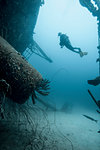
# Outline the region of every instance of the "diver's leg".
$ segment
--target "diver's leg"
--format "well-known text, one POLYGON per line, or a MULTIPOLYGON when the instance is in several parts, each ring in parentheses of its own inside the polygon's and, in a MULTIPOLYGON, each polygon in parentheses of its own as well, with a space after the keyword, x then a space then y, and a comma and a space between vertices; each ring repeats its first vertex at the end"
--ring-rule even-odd
POLYGON ((79 50, 77 51, 74 50, 74 52, 78 53, 80 56, 80 57, 84 57, 82 56, 89 54, 86 52, 82 52, 80 48, 76 47, 73 48, 79 50))
POLYGON ((80 53, 78 52, 81 51, 81 49, 79 48, 74 47, 69 43, 67 43, 65 44, 66 48, 67 48, 72 51, 76 53, 80 53), (78 49, 78 51, 74 50, 77 49, 78 49))
POLYGON ((80 54, 80 52, 82 52, 80 48, 74 47, 71 46, 69 49, 74 52, 80 54), (76 49, 77 49, 77 50, 76 51, 76 49))
POLYGON ((80 57, 84 57, 83 56, 88 54, 88 52, 82 52, 80 48, 75 47, 74 49, 78 49, 78 52, 76 53, 79 53, 80 57))
POLYGON ((72 51, 79 54, 81 58, 82 57, 84 57, 82 56, 89 54, 86 52, 82 52, 80 48, 76 47, 74 47, 69 43, 67 43, 65 44, 66 48, 67 48, 72 51), (76 49, 77 49, 77 50, 76 51, 76 49))
POLYGON ((73 47, 75 52, 78 53, 82 52, 80 48, 76 47, 73 47), (75 51, 76 48, 78 51, 75 51))
POLYGON ((81 51, 81 49, 76 47, 73 47, 70 42, 71 41, 67 41, 65 44, 66 48, 67 48, 72 51, 76 53, 80 53, 81 51), (78 50, 75 50, 76 49, 78 50))

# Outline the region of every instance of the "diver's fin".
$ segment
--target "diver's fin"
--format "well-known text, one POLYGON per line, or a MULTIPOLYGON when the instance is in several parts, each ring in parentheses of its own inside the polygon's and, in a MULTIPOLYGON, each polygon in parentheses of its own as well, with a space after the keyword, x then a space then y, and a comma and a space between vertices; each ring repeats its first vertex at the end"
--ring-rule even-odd
POLYGON ((96 110, 99 114, 100 114, 100 111, 96 110))
POLYGON ((89 53, 87 52, 83 52, 83 55, 87 55, 89 53))
POLYGON ((100 130, 97 132, 100 133, 100 130))
POLYGON ((88 52, 84 52, 80 51, 79 53, 81 58, 82 56, 83 58, 83 56, 88 54, 88 52))

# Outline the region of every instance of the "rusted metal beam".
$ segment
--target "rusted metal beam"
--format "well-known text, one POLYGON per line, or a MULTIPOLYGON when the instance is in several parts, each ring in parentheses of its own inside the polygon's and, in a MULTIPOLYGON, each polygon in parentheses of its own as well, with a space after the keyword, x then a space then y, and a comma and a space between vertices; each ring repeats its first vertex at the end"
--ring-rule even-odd
POLYGON ((53 62, 50 57, 47 56, 47 55, 40 47, 37 43, 37 42, 33 40, 32 44, 30 44, 28 48, 24 51, 23 56, 27 59, 28 59, 33 55, 31 54, 35 54, 46 60, 51 63, 53 62))

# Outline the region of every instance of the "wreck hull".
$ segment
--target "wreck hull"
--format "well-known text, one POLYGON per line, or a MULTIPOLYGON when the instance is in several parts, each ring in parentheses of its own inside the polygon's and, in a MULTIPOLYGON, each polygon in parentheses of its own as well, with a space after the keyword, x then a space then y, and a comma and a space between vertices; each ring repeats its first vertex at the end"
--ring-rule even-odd
POLYGON ((35 89, 37 84, 42 81, 42 77, 40 73, 32 66, 22 57, 20 53, 19 53, 5 40, 1 37, 0 38, 0 72, 0 79, 4 79, 10 85, 11 89, 11 90, 10 94, 8 94, 11 99, 16 102, 21 104, 25 102, 29 97, 35 89))

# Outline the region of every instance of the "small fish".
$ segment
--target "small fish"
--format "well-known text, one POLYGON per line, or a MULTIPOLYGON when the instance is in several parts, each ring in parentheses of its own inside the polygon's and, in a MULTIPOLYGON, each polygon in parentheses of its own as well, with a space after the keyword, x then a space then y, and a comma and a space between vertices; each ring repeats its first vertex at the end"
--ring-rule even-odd
POLYGON ((100 133, 100 130, 97 132, 100 133))
POLYGON ((96 110, 99 114, 100 114, 100 111, 96 110))
POLYGON ((82 115, 85 117, 97 123, 98 120, 93 119, 93 118, 86 115, 82 115))

